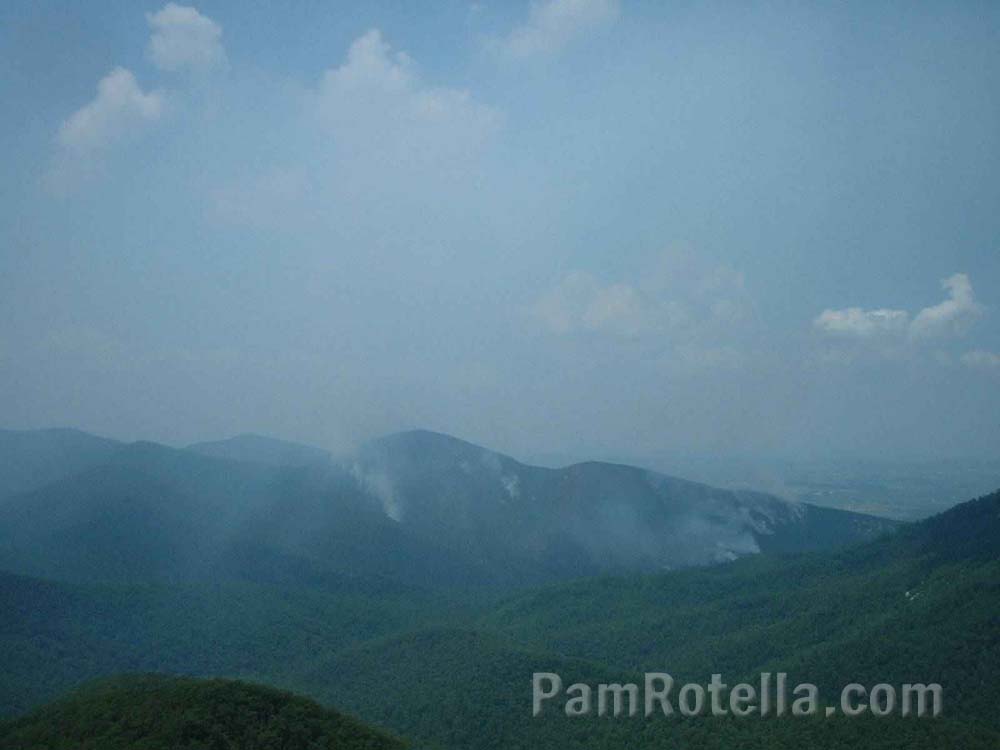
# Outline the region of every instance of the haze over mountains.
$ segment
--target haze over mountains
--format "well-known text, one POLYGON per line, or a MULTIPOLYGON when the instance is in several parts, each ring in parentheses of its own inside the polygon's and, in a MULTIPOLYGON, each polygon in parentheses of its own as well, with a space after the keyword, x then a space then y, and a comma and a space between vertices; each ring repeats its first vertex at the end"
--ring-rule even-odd
MULTIPOLYGON (((0 717, 23 714, 90 680, 129 672, 247 679, 293 689, 427 747, 454 750, 684 746, 693 748, 837 746, 990 749, 1000 740, 989 676, 1000 667, 999 496, 994 494, 914 525, 786 501, 760 493, 723 490, 620 464, 592 462, 542 469, 446 435, 417 431, 386 436, 341 459, 309 447, 253 435, 177 449, 153 443, 118 443, 75 431, 3 432, 4 494, 0 511, 0 717), (555 671, 568 680, 618 682, 663 668, 682 679, 704 681, 711 672, 749 681, 760 671, 789 671, 794 679, 816 682, 828 696, 848 683, 939 681, 946 688, 946 716, 928 723, 904 719, 740 722, 708 718, 683 722, 575 722, 556 712, 530 721, 529 677, 532 671, 555 671)), ((0 748, 61 737, 66 748, 97 737, 127 745, 137 728, 100 717, 142 715, 151 702, 167 700, 178 709, 145 725, 168 745, 182 735, 235 737, 234 708, 264 701, 267 725, 346 734, 361 744, 394 742, 291 696, 231 684, 127 678, 91 688, 0 727, 0 748)))
POLYGON ((896 527, 893 522, 869 516, 789 502, 760 493, 721 490, 624 465, 589 462, 554 470, 534 467, 452 437, 424 431, 401 433, 367 443, 354 457, 335 460, 322 450, 257 436, 244 436, 180 450, 152 443, 120 444, 75 431, 4 432, 0 463, 31 468, 10 474, 0 509, 0 568, 13 572, 72 581, 137 581, 274 580, 342 583, 346 579, 435 588, 443 586, 519 586, 618 571, 654 571, 723 561, 754 553, 819 550, 871 539, 896 527))
POLYGON ((89 2, 5 0, 0 14, 0 428, 0 442, 0 750, 828 750, 1000 750, 1000 1, 774 3, 541 0, 438 2, 89 2), (672 712, 655 708, 649 673, 673 675, 672 712), (563 686, 536 712, 539 681, 563 686))
MULTIPOLYGON (((294 689, 425 747, 458 750, 537 748, 761 748, 840 747, 992 750, 1000 740, 992 676, 1000 666, 1000 493, 962 504, 945 514, 842 549, 787 555, 746 555, 729 563, 648 574, 632 570, 527 588, 519 580, 484 588, 473 556, 442 542, 437 581, 432 580, 424 527, 404 521, 427 510, 427 528, 458 535, 479 532, 471 514, 443 529, 442 512, 458 502, 472 461, 494 461, 489 452, 447 437, 410 434, 375 442, 349 466, 284 467, 214 458, 149 444, 122 446, 101 464, 0 502, 5 542, 39 541, 33 557, 5 560, 46 569, 51 580, 0 572, 0 715, 21 714, 93 678, 131 672, 238 677, 294 689), (552 711, 530 720, 530 673, 549 670, 586 683, 632 681, 648 670, 667 670, 679 680, 703 681, 718 671, 732 684, 766 670, 817 683, 828 702, 849 682, 941 682, 945 691, 945 714, 929 721, 902 718, 757 721, 728 719, 583 721, 552 711), (358 488, 376 467, 393 477, 400 521, 386 515, 382 497, 358 488), (238 523, 219 514, 236 501, 252 512, 238 523), (345 532, 324 546, 318 542, 340 524, 359 536, 352 547, 345 532), (409 542, 412 556, 384 560, 391 543, 409 542), (322 520, 308 536, 306 521, 281 523, 282 514, 322 520), (406 585, 406 572, 419 565, 424 587, 406 585), (426 499, 446 490, 456 493, 437 504, 426 499), (315 514, 332 505, 342 508, 328 517, 315 514), (466 563, 460 578, 449 566, 466 563)), ((99 686, 0 727, 0 748, 51 738, 69 748, 98 736, 126 742, 132 727, 100 718, 139 714, 164 695, 178 711, 149 721, 146 729, 173 742, 177 731, 233 733, 233 706, 268 700, 267 721, 286 727, 311 716, 332 732, 347 730, 364 742, 365 730, 286 696, 246 687, 128 679, 99 686)), ((497 470, 472 472, 484 492, 513 471, 531 497, 532 470, 499 456, 497 470)), ((636 482, 633 468, 610 467, 608 477, 636 482)), ((551 580, 564 571, 544 568, 551 580)))

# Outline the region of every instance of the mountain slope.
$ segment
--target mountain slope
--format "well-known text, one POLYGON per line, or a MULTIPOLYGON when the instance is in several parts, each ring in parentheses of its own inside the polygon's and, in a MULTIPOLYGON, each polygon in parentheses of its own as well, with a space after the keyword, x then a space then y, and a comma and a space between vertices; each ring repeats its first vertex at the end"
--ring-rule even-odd
POLYGON ((337 590, 237 583, 218 585, 80 585, 45 581, 0 573, 0 716, 20 713, 85 681, 106 675, 127 672, 166 672, 204 676, 221 675, 283 683, 313 662, 317 653, 332 653, 356 644, 457 616, 468 606, 440 596, 411 591, 360 590, 352 586, 337 590))
POLYGON ((479 625, 542 649, 633 669, 666 663, 679 675, 700 679, 716 670, 737 677, 780 668, 833 688, 854 681, 940 681, 949 693, 950 709, 986 716, 987 701, 999 696, 979 690, 993 670, 1000 669, 1000 493, 995 493, 903 530, 896 536, 837 553, 787 559, 749 558, 726 566, 644 578, 583 581, 515 596, 486 616, 479 625))
POLYGON ((27 750, 32 747, 53 750, 204 750, 210 748, 229 748, 247 750, 393 750, 404 747, 404 743, 302 697, 261 686, 221 680, 201 681, 185 678, 148 675, 114 679, 96 683, 5 727, 0 724, 0 750, 27 750))
POLYGON ((386 584, 469 585, 490 576, 471 556, 440 547, 432 540, 415 538, 383 513, 379 505, 350 474, 328 467, 286 467, 220 459, 149 443, 138 443, 126 447, 101 466, 0 503, 0 568, 26 575, 76 581, 209 581, 243 579, 315 585, 324 578, 381 581, 386 584))
POLYGON ((579 581, 525 592, 486 610, 466 631, 393 636, 389 642, 340 653, 310 670, 312 693, 345 702, 364 717, 408 733, 415 739, 454 748, 579 747, 795 748, 808 746, 883 748, 997 747, 1000 725, 993 707, 1000 696, 992 677, 1000 667, 1000 493, 969 503, 891 537, 843 551, 788 558, 751 557, 722 566, 650 576, 579 581), (531 671, 553 671, 589 682, 640 680, 642 671, 668 671, 679 680, 706 683, 712 673, 721 673, 727 683, 756 682, 761 672, 789 672, 791 684, 807 680, 818 685, 826 705, 838 705, 840 688, 848 684, 939 682, 945 689, 945 718, 929 721, 900 718, 739 721, 710 718, 678 722, 568 720, 557 711, 537 721, 529 718, 531 671), (423 705, 439 696, 449 705, 469 705, 445 721, 425 723, 423 705), (325 675, 350 675, 352 684, 363 686, 352 704, 345 687, 325 675), (476 737, 476 727, 490 726, 489 737, 476 737), (391 690, 375 690, 391 674, 391 690))
POLYGON ((624 465, 590 462, 557 469, 527 466, 514 459, 450 437, 421 430, 385 437, 363 448, 355 468, 382 502, 386 513, 415 534, 475 550, 498 566, 516 560, 546 572, 546 578, 569 578, 625 570, 656 570, 717 562, 756 552, 791 552, 831 548, 877 537, 896 528, 896 523, 864 515, 787 502, 759 493, 722 490, 624 465))
POLYGON ((104 462, 124 446, 119 442, 71 429, 48 429, 29 431, 0 430, 0 499, 12 494, 30 491, 83 471, 104 462))

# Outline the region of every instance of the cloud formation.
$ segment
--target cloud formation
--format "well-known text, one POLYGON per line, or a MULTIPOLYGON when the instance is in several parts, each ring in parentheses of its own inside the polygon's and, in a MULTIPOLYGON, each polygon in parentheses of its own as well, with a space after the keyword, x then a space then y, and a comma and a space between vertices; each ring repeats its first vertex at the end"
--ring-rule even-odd
POLYGON ((669 339, 676 344, 691 347, 721 346, 732 334, 752 317, 750 301, 745 291, 743 275, 728 266, 711 266, 689 253, 671 252, 665 254, 637 280, 606 282, 587 272, 573 270, 540 296, 529 310, 548 333, 562 336, 578 333, 590 333, 625 339, 669 339))
POLYGON ((160 70, 173 72, 185 70, 200 71, 224 67, 228 64, 226 54, 221 41, 222 29, 218 23, 200 13, 193 7, 168 3, 160 10, 146 16, 152 32, 147 49, 147 54, 151 62, 160 70))
POLYGON ((866 310, 856 307, 835 310, 827 309, 816 318, 815 325, 826 333, 841 334, 867 338, 880 335, 905 333, 909 325, 909 315, 906 311, 889 309, 866 310))
POLYGON ((511 57, 521 59, 556 53, 578 38, 598 28, 615 22, 620 17, 620 3, 616 0, 545 0, 532 4, 527 21, 512 31, 499 45, 500 50, 511 57))
POLYGON ((948 293, 948 297, 940 303, 921 309, 913 318, 906 310, 884 309, 867 310, 857 307, 825 310, 814 319, 814 326, 825 334, 863 339, 879 339, 908 336, 913 340, 962 334, 972 322, 982 314, 983 308, 976 300, 970 280, 966 274, 958 273, 942 280, 942 286, 948 293))
POLYGON ((498 113, 491 108, 475 101, 467 90, 427 85, 420 77, 413 61, 405 52, 392 50, 378 29, 371 29, 351 43, 344 64, 325 72, 317 91, 316 105, 319 116, 331 129, 335 139, 349 149, 365 146, 364 150, 378 152, 383 160, 396 164, 415 161, 432 162, 450 155, 461 155, 477 148, 498 123, 498 113))
POLYGON ((74 152, 86 152, 106 147, 134 127, 158 119, 163 111, 164 99, 162 94, 155 91, 143 92, 131 71, 120 67, 114 69, 98 83, 96 96, 93 100, 72 114, 61 126, 57 135, 57 141, 63 147, 74 152))
POLYGON ((918 313, 911 325, 911 334, 918 337, 934 337, 964 332, 973 321, 982 314, 982 306, 976 301, 970 280, 966 274, 958 273, 942 281, 942 287, 948 291, 948 298, 936 305, 925 308, 918 313))

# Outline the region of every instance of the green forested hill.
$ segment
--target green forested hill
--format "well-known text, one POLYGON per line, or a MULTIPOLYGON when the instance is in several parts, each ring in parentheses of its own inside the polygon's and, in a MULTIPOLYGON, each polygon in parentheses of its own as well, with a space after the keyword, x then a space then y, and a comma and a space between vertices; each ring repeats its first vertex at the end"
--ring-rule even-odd
POLYGON ((788 558, 749 558, 727 565, 638 578, 589 580, 523 593, 483 612, 470 631, 406 634, 336 655, 312 671, 311 691, 416 737, 439 741, 445 747, 762 747, 996 747, 1000 741, 1000 721, 992 707, 1000 697, 991 677, 1000 669, 1000 494, 994 494, 912 527, 899 535, 843 552, 788 558), (825 705, 837 703, 843 685, 939 681, 945 689, 945 713, 937 720, 887 719, 758 720, 616 721, 549 716, 528 719, 530 671, 552 671, 587 682, 639 680, 643 671, 667 671, 680 679, 706 683, 713 673, 722 673, 728 682, 754 681, 761 671, 788 671, 792 684, 807 681, 818 684, 825 705), (427 723, 425 705, 436 699, 463 709, 449 712, 449 721, 427 723), (391 682, 393 690, 354 693, 348 685, 375 685, 391 682), (484 725, 493 729, 474 743, 468 736, 484 725))
MULTIPOLYGON (((867 637, 879 636, 881 661, 892 657, 911 662, 917 655, 908 646, 910 635, 928 636, 922 652, 929 660, 951 643, 965 642, 977 633, 1000 634, 1000 571, 1000 493, 971 502, 879 541, 840 552, 819 555, 751 558, 724 565, 656 576, 590 580, 540 589, 511 597, 485 615, 481 625, 541 648, 632 668, 655 664, 668 665, 680 674, 702 675, 715 666, 740 674, 793 654, 851 652, 867 637)), ((985 640, 981 656, 996 655, 998 639, 985 640)))
POLYGON ((215 750, 392 750, 403 747, 403 742, 304 698, 270 688, 238 682, 155 676, 136 676, 110 680, 91 685, 58 702, 39 709, 17 721, 0 726, 0 750, 215 750))
POLYGON ((758 719, 704 718, 700 719, 630 718, 615 719, 566 718, 554 707, 538 718, 531 718, 530 674, 539 670, 560 673, 567 685, 577 681, 591 684, 641 679, 641 675, 591 662, 533 650, 476 630, 429 630, 381 640, 346 651, 316 667, 311 674, 310 693, 430 747, 505 750, 532 750, 536 748, 631 750, 637 748, 652 750, 677 747, 695 750, 724 750, 735 747, 763 750, 814 748, 875 749, 963 747, 967 750, 995 749, 1000 733, 956 720, 913 721, 894 717, 879 719, 758 719))
POLYGON ((357 591, 353 586, 344 591, 249 584, 191 585, 73 585, 0 574, 0 716, 16 714, 57 696, 80 682, 104 675, 127 672, 169 672, 196 675, 226 675, 281 683, 299 672, 319 654, 334 653, 348 646, 444 619, 454 619, 460 605, 438 595, 423 592, 357 591))

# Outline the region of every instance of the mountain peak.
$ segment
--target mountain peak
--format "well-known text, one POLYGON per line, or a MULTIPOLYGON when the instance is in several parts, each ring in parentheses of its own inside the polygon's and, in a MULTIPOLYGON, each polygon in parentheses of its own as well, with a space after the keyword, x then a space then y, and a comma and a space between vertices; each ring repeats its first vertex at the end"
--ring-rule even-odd
POLYGON ((196 443, 188 446, 187 450, 212 457, 278 466, 306 466, 329 463, 331 457, 329 452, 318 447, 252 433, 244 433, 222 440, 196 443))
POLYGON ((513 461, 508 457, 484 447, 447 434, 424 429, 415 429, 387 435, 367 443, 362 450, 363 455, 382 452, 390 453, 402 458, 407 456, 438 461, 445 459, 465 460, 487 456, 493 456, 513 461))

